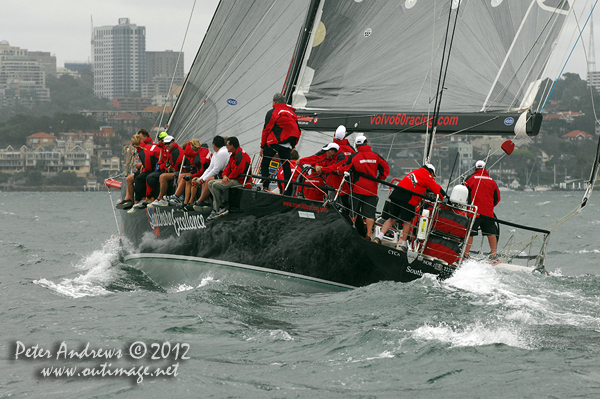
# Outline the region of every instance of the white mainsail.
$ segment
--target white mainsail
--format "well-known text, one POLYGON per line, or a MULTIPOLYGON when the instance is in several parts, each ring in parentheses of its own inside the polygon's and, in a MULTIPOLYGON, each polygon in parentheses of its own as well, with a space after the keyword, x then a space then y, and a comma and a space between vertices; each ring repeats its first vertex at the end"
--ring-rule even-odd
POLYGON ((222 0, 219 5, 190 71, 179 99, 168 123, 168 132, 180 141, 199 138, 201 142, 210 142, 215 135, 236 136, 243 147, 252 143, 256 148, 246 148, 250 151, 257 150, 266 112, 270 108, 273 94, 282 90, 299 33, 309 4, 309 0, 222 0))

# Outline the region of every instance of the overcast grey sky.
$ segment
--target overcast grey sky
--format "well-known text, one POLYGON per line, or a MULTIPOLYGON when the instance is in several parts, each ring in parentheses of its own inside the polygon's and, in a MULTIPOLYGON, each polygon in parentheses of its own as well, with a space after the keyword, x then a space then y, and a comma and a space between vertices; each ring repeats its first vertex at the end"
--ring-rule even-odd
MULTIPOLYGON (((146 27, 146 46, 148 51, 180 50, 191 13, 194 0, 5 0, 0 1, 0 40, 7 40, 11 45, 33 51, 43 51, 50 52, 56 56, 58 66, 63 66, 65 62, 88 62, 91 51, 90 37, 93 17, 93 26, 116 25, 121 17, 130 18, 131 23, 146 27)), ((188 71, 216 8, 219 0, 197 0, 188 35, 183 50, 185 54, 185 71, 188 71)), ((586 60, 580 43, 564 71, 579 73, 583 79, 586 74, 586 60)), ((554 67, 550 76, 555 78, 571 45, 563 43, 559 50, 559 56, 553 63, 554 67)), ((596 0, 576 0, 574 4, 580 17, 587 14, 596 0)), ((595 11, 595 31, 600 33, 600 6, 595 11)), ((587 46, 589 34, 584 32, 583 38, 587 46)), ((600 69, 600 52, 596 51, 598 62, 598 69, 600 69)), ((597 48, 600 43, 600 38, 595 38, 597 48)))
MULTIPOLYGON (((128 17, 133 24, 146 27, 146 47, 148 51, 180 50, 184 39, 186 29, 194 4, 194 0, 4 0, 0 1, 0 40, 7 40, 11 45, 33 51, 47 51, 57 56, 57 66, 63 66, 65 62, 87 62, 91 54, 91 37, 92 17, 94 26, 117 25, 119 18, 128 17)), ((197 0, 186 41, 183 50, 185 54, 185 71, 187 72, 193 60, 219 1, 215 0, 197 0)))

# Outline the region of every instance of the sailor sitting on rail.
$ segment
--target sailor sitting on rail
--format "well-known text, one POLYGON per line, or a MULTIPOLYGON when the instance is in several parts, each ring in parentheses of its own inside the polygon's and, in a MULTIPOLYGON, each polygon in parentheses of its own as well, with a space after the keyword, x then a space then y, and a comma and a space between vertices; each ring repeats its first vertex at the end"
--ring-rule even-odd
MULTIPOLYGON (((122 209, 126 210, 131 209, 134 203, 134 180, 136 175, 139 171, 142 166, 141 162, 135 163, 136 172, 128 175, 126 179, 126 196, 116 205, 116 209, 122 209)), ((142 128, 138 131, 137 135, 141 137, 141 142, 144 144, 154 144, 147 130, 142 128)), ((161 138, 160 134, 164 134, 163 138, 167 135, 165 132, 161 132, 158 137, 161 138)))
POLYGON ((210 191, 208 187, 208 182, 216 178, 219 178, 221 174, 227 165, 229 160, 229 154, 225 144, 225 139, 220 136, 215 136, 212 142, 213 149, 215 153, 210 162, 210 164, 206 171, 200 177, 193 180, 193 183, 197 186, 202 187, 201 196, 193 205, 195 210, 202 211, 204 206, 211 206, 211 203, 205 202, 210 194, 210 191))
POLYGON ((242 186, 247 178, 247 175, 251 175, 251 160, 249 155, 239 146, 239 140, 235 137, 229 137, 227 140, 227 151, 231 154, 227 166, 223 172, 223 179, 214 179, 208 182, 208 188, 213 196, 213 209, 207 220, 211 220, 227 214, 229 212, 227 208, 223 207, 224 195, 230 188, 242 186))
POLYGON ((174 136, 166 136, 163 141, 167 150, 162 152, 165 159, 164 169, 162 169, 149 175, 146 180, 149 187, 152 189, 151 198, 157 198, 147 207, 166 206, 170 204, 163 198, 167 192, 171 183, 175 180, 184 166, 189 166, 189 161, 184 155, 184 151, 175 141, 174 136))
POLYGON ((141 143, 141 135, 134 135, 131 140, 132 145, 136 148, 140 160, 139 167, 135 174, 134 183, 133 187, 136 204, 128 210, 128 213, 133 213, 146 206, 144 200, 146 189, 146 178, 155 168, 161 153, 160 148, 155 144, 148 144, 148 145, 141 143))
POLYGON ((197 187, 192 185, 191 178, 200 177, 210 163, 210 154, 207 143, 200 143, 199 139, 195 138, 190 141, 186 141, 183 146, 184 153, 190 164, 183 167, 179 176, 177 188, 174 195, 164 197, 169 205, 182 207, 182 211, 192 211, 194 210, 192 205, 196 197, 196 193, 197 187))

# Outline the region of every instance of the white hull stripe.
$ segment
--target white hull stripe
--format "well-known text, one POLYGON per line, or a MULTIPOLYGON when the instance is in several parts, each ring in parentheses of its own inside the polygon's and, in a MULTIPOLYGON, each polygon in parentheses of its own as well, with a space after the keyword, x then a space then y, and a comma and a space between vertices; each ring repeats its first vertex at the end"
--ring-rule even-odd
POLYGON ((163 259, 181 260, 193 262, 199 262, 216 264, 244 269, 285 276, 329 285, 351 289, 355 289, 357 287, 316 278, 277 270, 226 261, 205 258, 180 255, 148 253, 150 254, 133 254, 125 256, 125 261, 136 259, 146 259, 150 258, 163 259))

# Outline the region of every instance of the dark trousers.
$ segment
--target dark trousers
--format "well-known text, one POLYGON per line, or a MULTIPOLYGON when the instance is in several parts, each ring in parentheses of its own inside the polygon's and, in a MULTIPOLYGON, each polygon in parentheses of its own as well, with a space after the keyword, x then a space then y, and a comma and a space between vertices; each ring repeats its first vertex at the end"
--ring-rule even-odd
POLYGON ((139 201, 146 196, 146 182, 147 176, 152 172, 141 172, 139 173, 135 173, 134 178, 134 201, 138 202, 139 201))
MULTIPOLYGON (((261 175, 263 178, 263 188, 268 189, 270 181, 268 178, 269 174, 269 165, 276 153, 281 161, 284 173, 284 178, 287 182, 291 177, 291 170, 289 161, 292 149, 274 143, 273 145, 264 147, 263 152, 263 156, 261 164, 261 175)), ((284 193, 286 195, 292 195, 294 187, 291 183, 284 193)))
POLYGON ((151 194, 148 196, 156 199, 160 193, 160 184, 159 180, 160 176, 163 172, 158 171, 154 171, 147 176, 146 181, 148 185, 151 189, 151 194))

